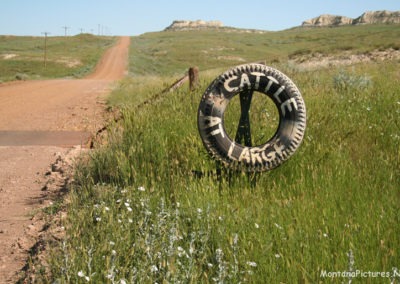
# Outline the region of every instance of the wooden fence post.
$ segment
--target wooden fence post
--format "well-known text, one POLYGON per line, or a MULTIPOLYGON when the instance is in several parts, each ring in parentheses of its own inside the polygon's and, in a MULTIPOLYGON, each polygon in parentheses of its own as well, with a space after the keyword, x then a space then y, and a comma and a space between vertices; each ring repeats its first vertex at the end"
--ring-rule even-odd
POLYGON ((190 91, 191 91, 195 90, 199 82, 199 68, 197 67, 190 67, 189 70, 189 87, 190 91))

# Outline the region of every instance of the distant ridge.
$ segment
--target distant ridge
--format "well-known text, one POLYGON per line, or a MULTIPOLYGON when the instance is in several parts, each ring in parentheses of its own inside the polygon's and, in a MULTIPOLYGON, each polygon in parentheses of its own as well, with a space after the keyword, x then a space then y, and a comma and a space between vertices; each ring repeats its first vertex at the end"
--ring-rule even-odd
POLYGON ((325 14, 305 21, 302 24, 303 27, 316 27, 337 26, 350 25, 373 24, 400 24, 400 11, 388 11, 385 10, 381 11, 369 11, 364 13, 360 16, 354 19, 348 17, 342 16, 325 14))
POLYGON ((223 23, 219 21, 207 21, 199 20, 195 21, 183 20, 175 20, 171 25, 166 28, 165 27, 165 31, 170 31, 168 30, 176 31, 189 30, 210 29, 214 29, 221 28, 223 27, 223 23))
MULTIPOLYGON (((306 20, 302 23, 301 27, 324 27, 347 26, 354 25, 377 24, 400 24, 400 11, 391 11, 384 10, 380 11, 367 11, 360 16, 354 19, 349 17, 338 15, 324 14, 314 18, 306 20)), ((164 31, 179 31, 194 30, 217 29, 231 30, 235 31, 250 32, 258 32, 262 33, 267 31, 243 29, 238 29, 230 27, 225 27, 221 21, 208 21, 198 20, 194 21, 188 20, 174 20, 172 24, 165 28, 164 31)))

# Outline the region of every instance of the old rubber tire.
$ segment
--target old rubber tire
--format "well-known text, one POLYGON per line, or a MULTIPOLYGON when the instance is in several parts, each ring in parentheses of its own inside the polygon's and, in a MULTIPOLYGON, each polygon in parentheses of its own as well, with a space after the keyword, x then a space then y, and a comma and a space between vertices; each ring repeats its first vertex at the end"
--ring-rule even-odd
POLYGON ((275 69, 261 64, 246 64, 234 68, 224 73, 214 80, 206 90, 201 100, 198 111, 198 129, 205 148, 213 157, 222 162, 225 166, 235 169, 256 172, 266 171, 276 168, 289 158, 298 148, 303 138, 306 126, 306 110, 304 102, 299 90, 287 76, 275 69), (226 132, 224 126, 224 112, 231 99, 236 95, 245 90, 257 91, 270 97, 276 106, 279 114, 279 125, 275 134, 263 144, 255 147, 247 147, 234 142, 226 132))

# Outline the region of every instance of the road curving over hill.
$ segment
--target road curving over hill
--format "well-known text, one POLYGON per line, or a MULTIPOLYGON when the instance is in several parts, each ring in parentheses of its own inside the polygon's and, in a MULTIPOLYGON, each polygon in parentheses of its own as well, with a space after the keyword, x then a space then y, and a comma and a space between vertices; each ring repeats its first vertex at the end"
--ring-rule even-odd
POLYGON ((122 37, 115 46, 107 50, 92 74, 83 79, 63 79, 36 81, 13 82, 0 85, 0 131, 11 130, 41 131, 42 130, 92 130, 95 126, 97 112, 104 110, 97 105, 102 103, 102 99, 106 93, 107 95, 113 86, 113 82, 123 78, 126 72, 128 55, 128 49, 130 41, 129 37, 122 37))
POLYGON ((0 283, 14 283, 18 277, 17 273, 23 268, 26 263, 29 252, 37 242, 42 230, 43 222, 32 217, 34 211, 50 202, 48 186, 54 186, 61 190, 64 183, 59 177, 62 172, 57 166, 62 160, 80 153, 87 142, 89 136, 104 125, 105 113, 104 97, 110 93, 116 82, 124 77, 127 72, 130 37, 121 37, 115 45, 106 51, 96 67, 93 73, 82 79, 60 79, 35 81, 13 82, 0 85, 0 253, 0 283))

